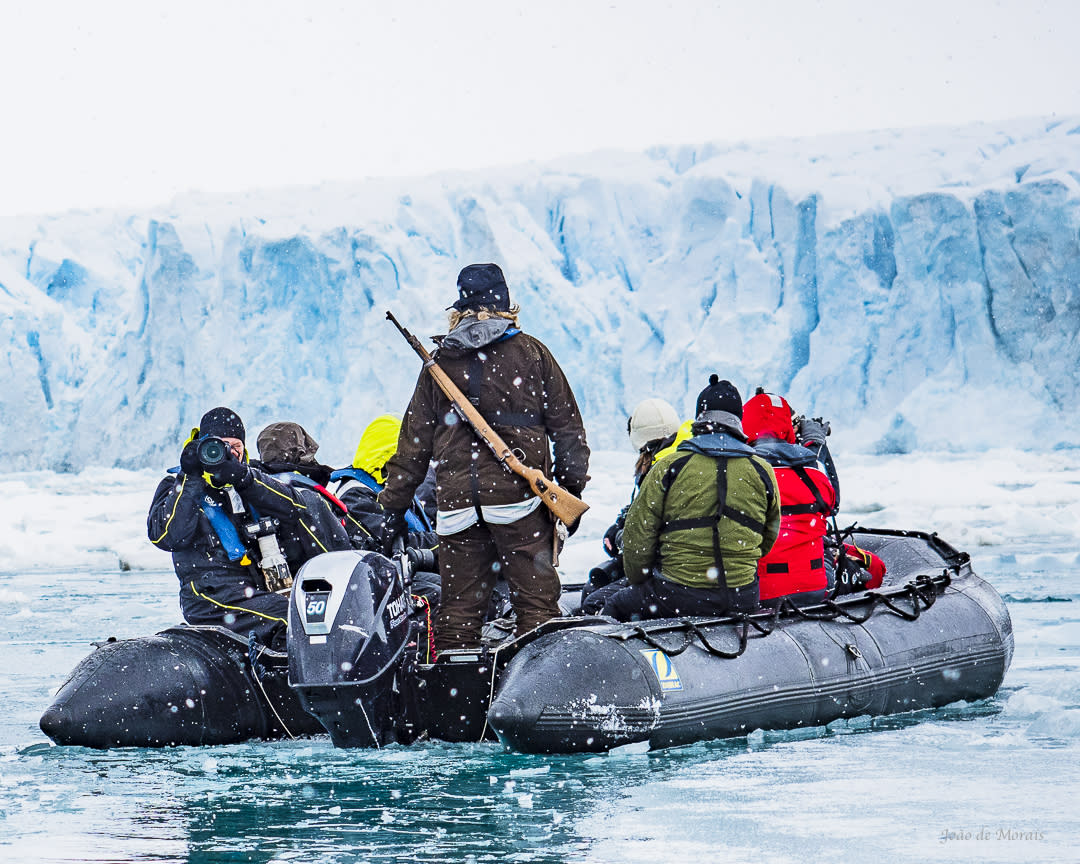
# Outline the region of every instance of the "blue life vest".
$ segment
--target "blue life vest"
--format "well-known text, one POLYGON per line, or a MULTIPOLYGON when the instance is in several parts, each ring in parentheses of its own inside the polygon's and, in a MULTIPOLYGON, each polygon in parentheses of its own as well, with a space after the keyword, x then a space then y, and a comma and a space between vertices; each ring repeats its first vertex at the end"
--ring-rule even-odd
MULTIPOLYGON (((204 494, 201 501, 201 508, 231 561, 241 560, 248 552, 235 526, 221 504, 204 494)), ((180 467, 176 466, 167 470, 168 474, 180 475, 180 467)), ((248 506, 254 519, 259 519, 254 509, 248 506)))
MULTIPOLYGON (((331 481, 347 478, 355 480, 373 491, 377 494, 383 490, 385 484, 380 484, 373 476, 364 470, 353 467, 349 467, 336 470, 330 476, 331 481)), ((429 520, 418 500, 414 496, 412 507, 405 512, 406 525, 410 531, 425 532, 433 530, 429 520)))
MULTIPOLYGON (((201 502, 202 509, 219 540, 228 555, 230 561, 237 561, 243 558, 247 550, 235 526, 224 509, 223 505, 204 495, 201 502)), ((257 519, 257 516, 252 509, 252 516, 257 519)))

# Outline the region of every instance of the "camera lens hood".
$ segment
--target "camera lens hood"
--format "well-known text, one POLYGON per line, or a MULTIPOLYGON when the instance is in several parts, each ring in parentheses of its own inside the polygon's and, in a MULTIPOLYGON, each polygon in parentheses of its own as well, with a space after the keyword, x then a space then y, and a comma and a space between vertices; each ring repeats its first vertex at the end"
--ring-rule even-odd
POLYGON ((197 454, 200 464, 205 468, 211 468, 219 466, 227 460, 230 449, 228 444, 220 438, 211 436, 201 440, 197 448, 197 454))

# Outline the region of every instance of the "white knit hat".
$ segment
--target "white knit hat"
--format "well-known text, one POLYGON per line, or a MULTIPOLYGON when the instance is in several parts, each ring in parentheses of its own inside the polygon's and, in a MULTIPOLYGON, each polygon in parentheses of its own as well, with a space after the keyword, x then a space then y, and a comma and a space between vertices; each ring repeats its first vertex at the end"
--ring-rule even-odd
POLYGON ((628 431, 631 443, 635 450, 639 450, 650 441, 664 438, 677 432, 680 422, 677 412, 667 401, 657 398, 650 398, 641 402, 635 407, 628 423, 628 431))

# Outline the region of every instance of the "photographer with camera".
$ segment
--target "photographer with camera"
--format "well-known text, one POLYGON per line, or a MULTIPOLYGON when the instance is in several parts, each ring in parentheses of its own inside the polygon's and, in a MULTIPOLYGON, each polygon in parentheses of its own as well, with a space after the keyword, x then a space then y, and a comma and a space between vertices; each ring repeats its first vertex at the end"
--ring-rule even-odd
POLYGON ((838 504, 838 483, 826 468, 822 454, 829 454, 825 439, 829 429, 824 421, 795 417, 787 400, 760 388, 743 407, 743 427, 749 442, 760 456, 772 466, 779 487, 781 521, 779 534, 774 545, 758 562, 761 605, 775 607, 784 597, 799 606, 823 602, 836 568, 825 547, 828 520, 836 511, 838 504))
POLYGON ((184 446, 179 463, 157 487, 147 518, 148 538, 159 548, 171 552, 180 587, 181 610, 188 624, 216 624, 245 635, 253 632, 260 643, 279 650, 284 648, 291 577, 306 560, 322 552, 352 548, 344 528, 335 518, 324 518, 326 505, 314 490, 285 485, 248 461, 243 421, 233 410, 219 406, 206 413, 184 446))
POLYGON ((840 499, 838 475, 825 438, 831 433, 829 421, 796 415, 785 398, 759 389, 743 408, 743 427, 752 446, 773 468, 778 484, 781 502, 781 528, 775 544, 757 563, 762 606, 775 607, 785 598, 798 606, 813 605, 838 594, 879 587, 886 568, 879 557, 841 540, 835 521, 840 499), (834 530, 829 532, 829 519, 834 530))

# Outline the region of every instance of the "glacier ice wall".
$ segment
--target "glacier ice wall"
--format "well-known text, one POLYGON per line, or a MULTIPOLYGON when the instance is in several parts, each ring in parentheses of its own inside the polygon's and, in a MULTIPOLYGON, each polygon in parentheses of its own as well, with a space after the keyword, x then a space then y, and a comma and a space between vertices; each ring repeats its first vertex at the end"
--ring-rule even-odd
POLYGON ((1080 350, 1080 118, 1005 124, 581 157, 487 173, 286 190, 225 201, 186 198, 154 213, 95 212, 13 220, 0 232, 0 308, 3 312, 2 453, 9 468, 76 470, 89 464, 140 467, 174 462, 179 443, 206 408, 227 403, 242 412, 250 433, 275 420, 299 420, 322 442, 320 458, 345 464, 366 421, 378 413, 404 409, 420 364, 383 315, 390 308, 419 336, 442 332, 458 269, 466 263, 495 260, 504 267, 525 328, 550 344, 579 396, 593 443, 623 445, 626 414, 640 398, 663 394, 687 415, 711 371, 732 379, 747 395, 757 385, 785 393, 799 410, 828 416, 843 446, 891 452, 930 448, 979 449, 1006 442, 1043 448, 1073 445, 1080 422, 1077 373, 1080 350))

